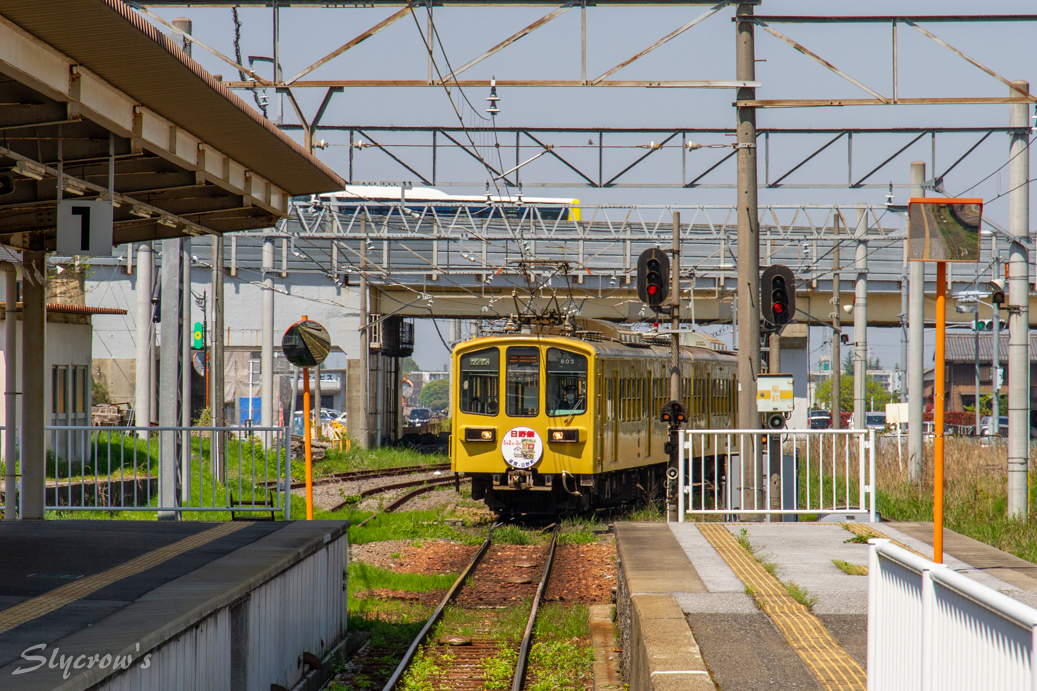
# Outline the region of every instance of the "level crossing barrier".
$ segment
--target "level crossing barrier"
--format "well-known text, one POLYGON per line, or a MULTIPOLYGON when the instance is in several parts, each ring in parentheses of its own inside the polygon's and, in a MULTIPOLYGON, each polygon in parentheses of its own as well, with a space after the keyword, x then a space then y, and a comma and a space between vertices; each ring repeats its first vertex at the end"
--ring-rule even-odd
POLYGON ((1037 656, 1033 655, 1037 639, 1037 610, 950 569, 898 547, 886 539, 870 539, 867 670, 867 691, 956 691, 961 690, 1034 691, 1037 687, 1037 656))
POLYGON ((677 493, 678 522, 683 522, 688 516, 720 515, 730 517, 745 515, 781 516, 783 520, 796 520, 796 516, 852 515, 856 519, 866 513, 868 521, 875 522, 875 430, 738 430, 710 430, 690 429, 680 431, 678 444, 677 493))
POLYGON ((253 518, 271 517, 283 511, 285 520, 291 518, 288 491, 291 481, 289 427, 251 427, 175 426, 129 427, 54 425, 46 427, 46 468, 45 509, 68 511, 155 511, 240 513, 253 518), (212 450, 214 437, 223 435, 223 457, 214 466, 212 450), (160 459, 169 456, 173 467, 163 474, 160 469, 160 459), (163 486, 172 480, 173 488, 163 486))

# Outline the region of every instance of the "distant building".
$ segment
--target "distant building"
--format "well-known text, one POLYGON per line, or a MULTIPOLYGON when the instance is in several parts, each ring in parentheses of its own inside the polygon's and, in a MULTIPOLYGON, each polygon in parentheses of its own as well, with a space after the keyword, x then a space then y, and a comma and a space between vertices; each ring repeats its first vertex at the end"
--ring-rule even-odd
POLYGON ((405 396, 405 407, 416 407, 420 405, 420 395, 422 390, 425 385, 432 381, 445 379, 449 380, 450 373, 447 371, 415 371, 408 374, 407 378, 413 387, 409 396, 405 396))
MULTIPOLYGON (((945 355, 947 391, 946 409, 960 411, 975 404, 976 376, 977 359, 976 354, 976 333, 970 332, 949 332, 946 337, 945 355)), ((986 396, 992 393, 992 353, 993 337, 988 333, 980 333, 978 359, 980 387, 980 396, 986 396)), ((1033 411, 1037 402, 1037 368, 1032 367, 1037 361, 1037 333, 1031 333, 1029 337, 1030 383, 1030 407, 1033 411)), ((1008 352, 1008 334, 1003 330, 999 339, 999 362, 1003 372, 1002 385, 998 391, 1002 394, 1007 393, 1011 373, 1007 366, 1008 352)), ((932 404, 934 389, 933 368, 926 370, 924 377, 924 392, 927 407, 932 404)), ((1007 414, 1007 410, 1002 410, 1001 414, 1007 414)))

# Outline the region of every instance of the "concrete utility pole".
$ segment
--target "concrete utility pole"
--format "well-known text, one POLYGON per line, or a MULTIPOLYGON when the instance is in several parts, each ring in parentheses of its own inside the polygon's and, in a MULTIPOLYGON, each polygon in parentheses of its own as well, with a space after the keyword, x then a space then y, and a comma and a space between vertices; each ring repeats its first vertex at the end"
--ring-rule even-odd
MULTIPOLYGON (((182 242, 178 239, 162 240, 161 288, 161 326, 160 394, 159 417, 160 426, 174 428, 180 425, 181 408, 183 400, 181 396, 182 376, 183 309, 181 304, 183 296, 183 263, 181 257, 182 242)), ((182 449, 175 431, 162 431, 160 435, 159 474, 159 501, 161 506, 170 507, 178 505, 179 489, 179 470, 182 449)), ((159 511, 158 520, 177 520, 179 516, 176 511, 159 511)))
MULTIPOLYGON (((756 135, 756 113, 754 107, 737 107, 737 201, 738 228, 737 243, 738 309, 741 324, 738 333, 738 425, 744 429, 758 429, 761 423, 757 409, 757 376, 760 370, 759 242, 756 135)), ((754 24, 744 20, 753 16, 753 5, 740 4, 736 12, 736 80, 755 81, 754 24)), ((742 484, 749 488, 754 459, 743 458, 742 484)), ((755 88, 738 88, 738 100, 755 100, 755 88)), ((752 503, 752 495, 744 495, 746 508, 752 503)))
POLYGON ((5 276, 5 421, 4 446, 5 470, 4 477, 4 520, 14 520, 18 518, 16 498, 17 487, 16 463, 17 453, 17 386, 17 271, 14 264, 6 262, 3 265, 5 276))
MULTIPOLYGON (((1008 363, 1009 370, 1008 415, 1008 517, 1026 518, 1028 514, 1027 480, 1029 441, 1029 405, 1030 383, 1028 346, 1029 334, 1028 304, 1029 300, 1028 252, 1024 243, 1014 239, 1010 245, 1009 264, 1009 280, 1007 301, 1009 306, 1009 330, 1008 363)), ((1028 239, 1029 229, 1029 155, 1027 148, 1030 134, 1027 104, 1010 104, 1010 126, 1015 129, 1010 133, 1009 191, 1009 233, 1017 238, 1028 239)), ((1015 85, 1028 90, 1028 82, 1015 80, 1015 85)))
POLYGON ((22 336, 22 436, 21 461, 22 479, 21 490, 21 511, 23 519, 43 519, 45 498, 45 435, 46 413, 44 409, 44 358, 38 355, 45 352, 45 340, 47 277, 46 254, 41 251, 24 251, 23 255, 22 336))
MULTIPOLYGON (((151 387, 152 383, 153 339, 152 306, 154 257, 150 243, 141 243, 138 247, 137 261, 136 300, 136 364, 134 414, 136 427, 149 427, 152 419, 151 401, 152 397, 151 387)), ((139 436, 146 437, 148 431, 142 431, 139 436)))
MULTIPOLYGON (((1000 388, 998 384, 1000 365, 1000 307, 997 303, 993 303, 992 312, 992 363, 991 368, 992 402, 990 436, 999 436, 1000 403, 999 396, 1000 388)), ((993 275, 997 279, 1001 274, 1000 258, 997 253, 996 235, 992 235, 993 275)))
POLYGON ((262 331, 261 356, 261 425, 266 428, 274 425, 273 397, 274 353, 274 302, 273 279, 274 253, 273 238, 265 237, 263 241, 262 266, 263 270, 262 331))
MULTIPOLYGON (((908 368, 908 322, 909 302, 908 279, 908 242, 904 240, 902 270, 900 283, 901 293, 901 305, 899 317, 901 326, 901 354, 899 366, 900 370, 899 389, 899 403, 907 403, 908 394, 907 374, 908 368)), ((897 428, 905 421, 901 420, 897 428)))
POLYGON ((980 347, 978 301, 975 305, 976 311, 974 314, 974 347, 975 409, 975 434, 979 435, 981 427, 981 398, 980 355, 979 353, 980 347))
MULTIPOLYGON (((180 426, 186 428, 192 427, 192 375, 193 371, 192 354, 192 336, 193 329, 192 316, 193 298, 192 289, 192 271, 191 238, 180 239, 182 245, 183 277, 181 306, 183 311, 181 329, 181 368, 180 373, 182 378, 181 391, 180 426)), ((180 481, 183 502, 187 503, 190 498, 190 484, 192 475, 190 471, 191 447, 191 436, 189 432, 182 432, 180 442, 182 447, 180 481)))
MULTIPOLYGON (((360 355, 362 384, 363 390, 360 400, 359 413, 361 418, 359 427, 361 447, 366 449, 371 447, 370 432, 370 373, 369 352, 370 336, 368 312, 369 290, 367 276, 368 267, 367 258, 367 242, 360 242, 360 268, 361 272, 359 289, 360 309, 360 355)), ((366 217, 361 217, 361 237, 366 237, 366 217)))
MULTIPOLYGON (((225 341, 224 320, 224 236, 212 236, 211 246, 212 338, 210 357, 210 386, 211 424, 216 427, 226 427, 225 412, 225 368, 224 345, 225 341)), ((226 437, 220 432, 213 436, 210 458, 217 481, 224 481, 226 472, 226 437)))
POLYGON ((833 243, 832 258, 833 266, 832 289, 833 296, 831 300, 833 307, 831 315, 833 333, 832 337, 831 372, 831 407, 832 429, 841 429, 841 423, 841 330, 841 276, 840 271, 841 265, 839 232, 840 226, 840 215, 836 213, 833 225, 833 243))
POLYGON ((866 390, 868 361, 867 344, 867 279, 868 269, 867 264, 868 244, 866 236, 867 222, 866 209, 858 208, 854 235, 856 240, 855 261, 856 278, 854 308, 854 404, 853 427, 860 430, 866 428, 866 390))
POLYGON ((680 264, 680 222, 681 215, 679 211, 673 211, 672 216, 673 231, 672 246, 671 285, 670 289, 672 310, 671 315, 671 329, 670 380, 669 385, 670 401, 681 401, 681 383, 679 357, 679 348, 680 336, 679 332, 680 318, 679 276, 680 264))
MULTIPOLYGON (((738 425, 744 429, 757 429, 762 426, 756 402, 761 350, 759 287, 760 282, 756 113, 755 107, 737 107, 737 215, 738 221, 737 296, 741 327, 738 332, 738 425)), ((740 4, 736 11, 736 79, 755 82, 755 59, 754 24, 746 19, 751 18, 754 12, 752 4, 740 4)), ((761 496, 755 496, 752 487, 759 486, 763 491, 763 485, 754 475, 762 466, 761 447, 755 444, 756 450, 753 454, 742 454, 740 476, 742 509, 759 506, 761 496)), ((744 87, 737 90, 737 100, 755 100, 755 88, 744 87)))
MULTIPOLYGON (((911 481, 916 482, 921 479, 923 463, 924 365, 924 332, 925 262, 909 262, 908 348, 909 352, 909 360, 906 374, 908 378, 908 474, 911 481)), ((920 198, 925 196, 923 185, 925 178, 925 162, 916 161, 911 163, 911 197, 920 198)))
MULTIPOLYGON (((192 262, 190 237, 178 239, 179 247, 178 256, 181 262, 179 289, 182 293, 179 305, 182 310, 178 326, 179 363, 178 372, 181 379, 178 400, 179 418, 175 424, 188 429, 192 424, 192 339, 183 332, 191 332, 193 326, 191 320, 193 298, 191 287, 192 262)), ((181 432, 179 440, 180 448, 178 456, 179 474, 176 484, 182 494, 181 501, 189 500, 191 475, 190 471, 191 445, 190 433, 181 432)), ((188 18, 174 18, 173 25, 187 34, 193 34, 193 22, 188 18)), ((180 36, 182 47, 189 57, 192 52, 192 44, 180 36)), ((167 297, 172 285, 166 284, 167 297)), ((169 259, 164 256, 164 263, 169 259)))

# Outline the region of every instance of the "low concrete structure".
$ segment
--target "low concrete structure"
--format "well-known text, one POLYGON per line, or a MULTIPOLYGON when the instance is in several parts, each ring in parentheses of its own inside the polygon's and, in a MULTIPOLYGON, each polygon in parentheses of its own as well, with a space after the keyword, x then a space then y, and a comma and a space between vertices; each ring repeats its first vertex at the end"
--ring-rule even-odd
POLYGON ((228 691, 239 689, 319 688, 327 679, 333 653, 346 641, 347 599, 345 572, 348 563, 347 522, 168 523, 108 521, 48 521, 44 523, 0 522, 0 586, 5 594, 0 605, 0 685, 7 691, 181 689, 228 691), (31 565, 20 557, 31 551, 35 555, 31 565))

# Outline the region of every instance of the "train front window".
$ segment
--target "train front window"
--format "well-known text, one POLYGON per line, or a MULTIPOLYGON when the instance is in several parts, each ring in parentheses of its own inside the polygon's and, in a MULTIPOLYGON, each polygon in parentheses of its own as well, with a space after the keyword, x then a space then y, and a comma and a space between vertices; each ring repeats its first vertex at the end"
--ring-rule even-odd
POLYGON ((539 415, 539 391, 540 387, 539 376, 539 350, 535 347, 509 347, 506 352, 507 361, 506 374, 506 412, 509 417, 532 417, 539 415))
POLYGON ((495 348, 488 348, 463 355, 460 359, 460 385, 459 406, 462 412, 496 416, 499 411, 499 350, 495 348))
POLYGON ((547 348, 546 381, 546 406, 548 416, 565 416, 585 413, 587 409, 588 371, 588 361, 585 356, 556 348, 547 348))

